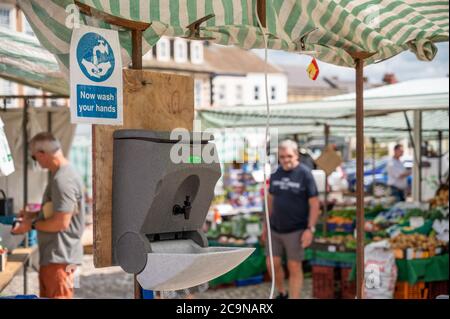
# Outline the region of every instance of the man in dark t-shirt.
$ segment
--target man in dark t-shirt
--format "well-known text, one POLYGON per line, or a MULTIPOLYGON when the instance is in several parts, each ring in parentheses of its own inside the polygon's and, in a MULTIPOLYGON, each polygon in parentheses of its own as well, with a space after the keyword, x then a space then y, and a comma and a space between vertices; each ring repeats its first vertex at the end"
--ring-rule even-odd
MULTIPOLYGON (((299 162, 298 146, 296 142, 288 140, 279 144, 279 157, 280 167, 271 175, 268 202, 269 206, 270 223, 275 277, 275 283, 279 292, 278 299, 288 299, 288 294, 284 286, 284 273, 282 263, 282 257, 286 252, 289 275, 289 297, 293 299, 299 299, 303 284, 303 277, 302 262, 304 258, 304 249, 312 243, 316 225, 320 210, 317 188, 310 169, 299 162)), ((268 244, 266 244, 267 266, 271 275, 271 271, 268 244)), ((267 241, 267 227, 264 226, 263 241, 267 241)))

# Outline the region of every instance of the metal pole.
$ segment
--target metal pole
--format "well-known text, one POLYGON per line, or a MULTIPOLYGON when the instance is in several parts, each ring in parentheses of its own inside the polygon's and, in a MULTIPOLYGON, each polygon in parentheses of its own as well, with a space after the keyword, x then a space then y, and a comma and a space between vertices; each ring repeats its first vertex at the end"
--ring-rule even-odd
POLYGON ((443 157, 442 150, 442 145, 443 133, 442 131, 438 131, 438 155, 439 153, 438 162, 438 171, 439 187, 442 183, 442 155, 443 157))
POLYGON ((357 165, 356 176, 357 180, 356 185, 356 189, 357 211, 356 215, 357 245, 357 263, 356 267, 357 275, 357 299, 363 299, 364 269, 364 241, 365 237, 364 228, 364 77, 364 60, 361 58, 356 58, 356 138, 356 167, 357 165))
MULTIPOLYGON (((28 156, 29 148, 28 141, 29 139, 27 127, 28 125, 28 113, 29 103, 28 99, 24 98, 23 116, 22 127, 23 151, 23 210, 25 210, 28 203, 28 156)), ((28 234, 26 234, 25 239, 25 247, 28 247, 28 234)))
MULTIPOLYGON (((47 115, 47 131, 51 133, 52 131, 52 112, 48 112, 47 115)), ((51 178, 51 171, 49 171, 47 175, 48 179, 48 183, 50 182, 51 178)))
POLYGON ((375 181, 376 159, 376 140, 375 138, 371 138, 372 150, 372 196, 375 197, 375 181))
POLYGON ((142 299, 142 289, 136 278, 137 276, 138 275, 134 275, 134 298, 137 299, 142 299))
MULTIPOLYGON (((327 234, 327 228, 328 208, 328 176, 326 172, 325 173, 325 180, 324 201, 324 206, 323 210, 324 218, 323 231, 323 235, 326 236, 327 234)), ((326 150, 328 146, 329 142, 329 140, 330 128, 328 124, 324 125, 325 145, 324 150, 326 150)))
POLYGON ((414 167, 413 184, 413 195, 414 201, 422 201, 422 133, 421 135, 422 127, 422 112, 417 110, 414 113, 414 118, 413 129, 415 152, 414 154, 416 159, 414 167))

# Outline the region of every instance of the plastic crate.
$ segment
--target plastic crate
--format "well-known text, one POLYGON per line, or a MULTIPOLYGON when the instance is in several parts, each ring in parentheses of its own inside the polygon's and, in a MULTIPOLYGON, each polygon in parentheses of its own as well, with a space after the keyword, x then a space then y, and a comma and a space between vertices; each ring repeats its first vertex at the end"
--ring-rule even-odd
POLYGON ((314 259, 310 261, 311 266, 318 266, 335 267, 339 267, 339 262, 330 260, 316 259, 314 259))
POLYGON ((429 298, 431 299, 435 299, 440 295, 449 295, 449 281, 439 281, 435 282, 431 282, 427 283, 428 293, 429 298))
POLYGON ((236 280, 235 283, 236 287, 242 287, 251 285, 255 285, 263 283, 264 279, 264 277, 261 273, 261 275, 254 276, 246 279, 236 280))
POLYGON ((335 273, 335 267, 324 266, 318 265, 313 265, 312 268, 313 297, 320 299, 334 299, 336 296, 335 273))
POLYGON ((423 282, 419 282, 413 285, 412 285, 407 282, 397 282, 395 289, 394 298, 397 299, 427 299, 428 297, 428 288, 427 288, 425 283, 423 282))
POLYGON ((349 278, 352 271, 352 267, 344 267, 340 269, 341 281, 340 294, 342 299, 355 299, 356 293, 356 281, 350 281, 349 278))
POLYGON ((335 224, 337 223, 327 223, 327 228, 328 232, 336 232, 353 233, 353 232, 355 228, 355 224, 353 223, 335 224))

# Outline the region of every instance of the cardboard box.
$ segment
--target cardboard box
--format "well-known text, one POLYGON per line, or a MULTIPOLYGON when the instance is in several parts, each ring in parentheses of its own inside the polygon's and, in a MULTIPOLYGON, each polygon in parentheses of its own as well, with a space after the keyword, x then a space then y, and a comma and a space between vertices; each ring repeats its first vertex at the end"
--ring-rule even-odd
POLYGON ((338 167, 342 164, 342 159, 338 153, 334 150, 332 146, 327 146, 320 156, 315 162, 317 166, 321 169, 325 171, 326 175, 328 176, 338 167))

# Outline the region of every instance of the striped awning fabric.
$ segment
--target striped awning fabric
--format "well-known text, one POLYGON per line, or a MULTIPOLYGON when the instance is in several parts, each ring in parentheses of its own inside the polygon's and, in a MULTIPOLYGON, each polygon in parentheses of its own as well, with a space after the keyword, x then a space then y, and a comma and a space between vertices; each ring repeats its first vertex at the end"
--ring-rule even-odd
MULTIPOLYGON (((414 52, 419 60, 431 61, 437 52, 434 42, 448 41, 449 1, 431 0, 266 0, 266 19, 269 48, 294 52, 306 51, 323 61, 337 65, 353 67, 354 61, 350 53, 359 52, 374 53, 366 61, 366 65, 387 59, 406 50, 414 52)), ((214 42, 225 45, 234 45, 247 49, 264 47, 263 31, 258 27, 257 12, 257 0, 80 0, 80 2, 112 15, 136 21, 152 23, 151 27, 143 33, 143 45, 144 53, 148 50, 163 36, 180 37, 190 33, 186 27, 191 23, 210 14, 216 15, 201 26, 201 35, 213 37, 214 42)), ((44 47, 55 54, 65 72, 69 65, 69 49, 72 31, 70 27, 73 21, 73 0, 18 0, 19 5, 25 13, 35 33, 44 47)), ((124 58, 129 61, 131 54, 131 37, 130 32, 119 29, 124 58)), ((81 14, 81 24, 109 28, 115 27, 81 14)))
POLYGON ((0 77, 29 86, 40 88, 48 92, 59 94, 68 94, 68 85, 59 69, 58 64, 53 55, 43 48, 35 38, 0 26, 0 77))

